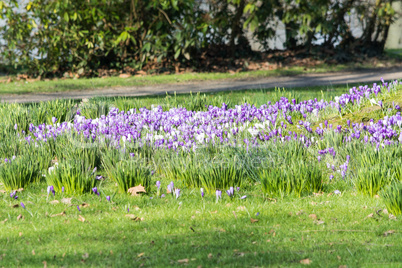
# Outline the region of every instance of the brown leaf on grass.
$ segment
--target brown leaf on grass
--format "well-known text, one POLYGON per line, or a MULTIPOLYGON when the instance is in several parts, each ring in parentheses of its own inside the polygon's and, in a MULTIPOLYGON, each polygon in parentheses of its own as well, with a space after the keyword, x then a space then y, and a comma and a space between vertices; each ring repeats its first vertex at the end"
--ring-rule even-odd
POLYGON ((227 206, 225 207, 230 207, 231 205, 231 203, 229 203, 225 205, 227 206))
POLYGON ((5 190, 0 190, 0 193, 4 194, 7 193, 5 190))
POLYGON ((84 202, 84 204, 83 202, 80 206, 81 208, 85 208, 91 206, 89 204, 84 202))
POLYGON ((243 252, 237 252, 233 254, 235 255, 233 256, 241 257, 245 256, 245 253, 243 252))
POLYGON ((21 192, 25 189, 24 188, 20 188, 16 190, 13 191, 17 192, 21 192))
POLYGON ((54 200, 48 203, 52 204, 58 204, 60 202, 58 200, 54 200))
POLYGON ((35 251, 33 249, 32 251, 32 255, 36 255, 35 251))
POLYGON ((185 263, 189 263, 189 259, 180 259, 182 260, 177 260, 178 263, 183 263, 181 264, 185 263))
POLYGON ((8 221, 7 217, 5 220, 1 221, 2 225, 3 224, 8 221))
POLYGON ((395 230, 390 230, 385 232, 384 231, 384 236, 387 236, 391 234, 395 233, 395 230))
POLYGON ((315 223, 318 225, 324 224, 324 221, 316 221, 315 223))
POLYGON ((235 219, 237 219, 237 215, 236 215, 235 211, 232 211, 235 217, 235 219))
POLYGON ((340 265, 339 268, 347 268, 347 265, 340 265))
POLYGON ((54 214, 49 217, 65 216, 66 216, 66 215, 65 211, 62 212, 58 214, 54 214))
POLYGON ((19 232, 19 233, 20 238, 23 234, 22 232, 19 232))
POLYGON ((250 218, 250 222, 253 223, 260 221, 257 219, 250 218))
POLYGON ((367 216, 365 217, 367 218, 371 218, 375 215, 372 213, 367 216))
POLYGON ((301 210, 295 214, 299 216, 305 213, 301 210))
POLYGON ((11 207, 13 208, 18 208, 19 206, 19 204, 16 204, 11 207))
POLYGON ((41 262, 44 264, 44 268, 47 268, 47 262, 45 261, 41 262))
POLYGON ((62 198, 61 201, 61 203, 68 205, 72 204, 71 203, 72 198, 62 198))
POLYGON ((139 185, 138 186, 132 187, 127 190, 127 192, 131 194, 132 196, 136 196, 140 195, 137 193, 146 193, 145 188, 143 186, 139 185))
POLYGON ((222 232, 226 232, 226 230, 222 228, 218 231, 222 232))
POLYGON ((240 206, 236 208, 238 209, 236 210, 243 211, 246 209, 245 206, 240 206))
POLYGON ((17 216, 17 220, 18 220, 22 219, 23 221, 24 217, 22 214, 21 214, 17 216))
POLYGON ((89 258, 89 255, 90 254, 86 253, 82 255, 82 258, 85 259, 89 258))
POLYGON ((145 253, 143 252, 137 255, 138 258, 142 257, 145 253))
POLYGON ((85 222, 85 218, 80 215, 79 216, 78 220, 82 222, 85 222))
POLYGON ((209 253, 208 256, 209 259, 213 258, 213 257, 212 253, 209 253))
POLYGON ((119 78, 127 78, 131 77, 131 75, 126 73, 123 73, 119 75, 119 78))
POLYGON ((209 213, 214 213, 215 214, 219 211, 215 210, 217 211, 212 211, 209 213))
POLYGON ((317 220, 317 218, 316 214, 311 214, 310 213, 309 218, 316 220, 317 220))
POLYGON ((317 205, 317 203, 313 201, 312 200, 311 205, 315 206, 313 205, 317 205))
POLYGON ((323 195, 323 193, 324 192, 320 191, 317 193, 313 193, 313 195, 317 197, 323 195))
POLYGON ((341 260, 341 258, 338 254, 337 256, 337 259, 340 260, 341 260))
POLYGON ((390 213, 389 215, 389 219, 394 220, 396 220, 396 216, 394 216, 394 215, 390 213))
POLYGON ((136 216, 133 214, 126 214, 125 216, 129 218, 134 221, 142 221, 143 219, 144 218, 140 218, 136 216))
POLYGON ((382 211, 384 214, 388 214, 389 213, 387 209, 385 209, 382 211))
POLYGON ((302 264, 309 265, 313 262, 311 260, 307 258, 307 259, 300 260, 301 265, 302 264))

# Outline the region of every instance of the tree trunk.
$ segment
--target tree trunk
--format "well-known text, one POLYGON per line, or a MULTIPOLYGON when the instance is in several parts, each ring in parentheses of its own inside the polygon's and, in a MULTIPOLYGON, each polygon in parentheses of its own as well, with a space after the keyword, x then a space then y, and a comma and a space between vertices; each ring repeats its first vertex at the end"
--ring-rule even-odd
POLYGON ((230 48, 230 56, 234 58, 235 46, 235 41, 238 36, 242 34, 242 29, 241 20, 245 6, 246 2, 245 0, 241 0, 239 4, 236 8, 236 12, 232 22, 231 29, 230 44, 229 42, 230 48))

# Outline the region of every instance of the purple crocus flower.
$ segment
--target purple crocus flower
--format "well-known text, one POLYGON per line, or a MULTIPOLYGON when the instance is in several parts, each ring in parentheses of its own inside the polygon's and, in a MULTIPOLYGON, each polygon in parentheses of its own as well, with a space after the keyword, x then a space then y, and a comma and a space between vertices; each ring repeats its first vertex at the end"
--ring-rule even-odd
POLYGON ((56 123, 58 119, 56 117, 52 117, 52 121, 54 125, 56 123))
POLYGON ((159 191, 161 184, 160 180, 159 182, 158 180, 156 183, 156 186, 158 190, 159 191))
POLYGON ((162 193, 161 198, 164 198, 165 196, 165 194, 163 194, 162 193))
POLYGON ((111 202, 110 201, 110 196, 106 196, 107 201, 111 202))
POLYGON ((81 211, 79 207, 79 205, 77 205, 77 208, 80 213, 81 211))
POLYGON ((13 198, 14 198, 14 197, 16 193, 16 191, 14 191, 10 193, 10 197, 13 198))
POLYGON ((332 181, 332 180, 334 177, 335 176, 331 174, 329 177, 329 180, 332 181))
POLYGON ((204 196, 204 189, 202 188, 200 188, 201 194, 202 199, 204 196))
POLYGON ((22 208, 26 209, 24 203, 22 202, 20 203, 22 208))
POLYGON ((62 193, 64 193, 65 187, 64 189, 64 185, 61 189, 62 193))
POLYGON ((239 191, 240 189, 240 187, 237 187, 236 190, 239 191))
POLYGON ((47 194, 50 195, 48 194, 53 193, 54 197, 55 195, 55 191, 53 186, 51 185, 52 186, 48 186, 47 189, 47 194))
POLYGON ((98 180, 100 180, 104 177, 101 175, 97 175, 96 178, 98 180))
POLYGON ((151 176, 154 175, 155 171, 152 170, 151 172, 151 176))
POLYGON ((92 172, 91 174, 93 174, 97 171, 97 167, 95 167, 92 172))
POLYGON ((321 160, 321 156, 318 156, 317 159, 319 163, 321 160))
POLYGON ((171 193, 173 193, 174 189, 174 185, 173 180, 167 187, 168 191, 171 193))
POLYGON ((135 153, 130 153, 130 155, 129 153, 130 157, 134 157, 135 155, 135 153))
POLYGON ((245 195, 240 198, 241 199, 246 199, 247 197, 247 195, 245 195))
POLYGON ((97 187, 93 187, 95 188, 92 188, 92 191, 95 193, 93 194, 97 194, 99 197, 100 194, 97 189, 97 187))
POLYGON ((336 195, 340 195, 341 193, 339 190, 335 190, 334 193, 336 195))
POLYGON ((258 212, 257 211, 256 216, 259 216, 260 212, 258 212))
POLYGON ((231 188, 225 192, 227 193, 229 197, 232 197, 234 194, 234 188, 233 187, 229 187, 231 188))
POLYGON ((15 131, 16 130, 18 129, 18 125, 16 123, 14 126, 15 131))
POLYGON ((175 194, 177 200, 180 195, 180 189, 175 189, 175 194))
POLYGON ((216 196, 217 200, 221 198, 222 198, 222 192, 220 190, 216 190, 216 196))

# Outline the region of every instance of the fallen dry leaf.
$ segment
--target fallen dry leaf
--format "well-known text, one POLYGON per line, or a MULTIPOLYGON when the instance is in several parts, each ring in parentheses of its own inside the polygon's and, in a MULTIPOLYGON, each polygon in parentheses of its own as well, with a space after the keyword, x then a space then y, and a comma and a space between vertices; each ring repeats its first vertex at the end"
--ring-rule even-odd
POLYGON ((65 204, 70 205, 71 203, 72 198, 63 198, 59 201, 61 201, 61 203, 65 204))
POLYGON ((85 218, 80 215, 79 216, 78 220, 82 222, 85 222, 85 218))
POLYGON ((49 217, 65 216, 66 215, 65 211, 62 212, 58 214, 54 214, 49 217))
POLYGON ((395 230, 390 230, 385 232, 384 231, 384 236, 387 236, 391 234, 395 233, 395 230))
POLYGON ((311 205, 315 206, 313 205, 317 205, 317 203, 313 201, 312 200, 311 205))
POLYGON ((365 217, 367 218, 371 218, 375 215, 372 213, 367 216, 365 217))
POLYGON ((340 265, 339 268, 347 268, 347 265, 340 265))
POLYGON ((20 188, 16 190, 13 191, 17 192, 21 192, 25 189, 22 188, 20 188))
POLYGON ((126 214, 125 216, 129 218, 134 221, 142 221, 143 219, 144 218, 140 218, 136 216, 133 214, 126 214))
POLYGON ((384 214, 388 214, 388 211, 389 210, 385 209, 382 211, 384 214))
POLYGON ((60 202, 58 200, 54 200, 48 203, 52 204, 58 204, 60 202))
POLYGON ((301 209, 300 211, 295 214, 298 215, 298 216, 303 214, 304 213, 301 209))
POLYGON ((22 219, 23 221, 24 217, 22 214, 21 214, 17 216, 17 220, 18 220, 22 219))
POLYGON ((189 259, 182 259, 180 260, 176 261, 179 263, 189 263, 189 259))
POLYGON ((44 268, 47 268, 47 262, 45 261, 41 262, 44 264, 44 268))
POLYGON ((227 206, 225 207, 230 207, 231 205, 231 203, 229 203, 225 205, 227 206))
POLYGON ((389 219, 396 220, 396 216, 394 216, 394 215, 390 213, 389 215, 389 219))
POLYGON ((212 253, 209 253, 208 256, 209 259, 213 258, 213 257, 212 253))
POLYGON ((119 75, 119 78, 127 78, 131 77, 131 75, 126 73, 123 73, 119 75))
POLYGON ((341 258, 338 254, 337 256, 337 259, 340 260, 341 260, 341 258))
POLYGON ((145 188, 143 186, 139 185, 138 186, 132 187, 127 190, 127 192, 131 194, 132 196, 136 196, 140 195, 137 193, 146 193, 145 188))
POLYGON ((32 250, 32 255, 35 255, 36 254, 34 250, 32 250))
POLYGON ((260 221, 257 219, 250 218, 250 222, 253 223, 260 221))
POLYGON ((209 212, 212 213, 217 214, 215 213, 219 212, 217 210, 215 211, 209 212))
POLYGON ((5 224, 4 223, 8 221, 7 217, 6 219, 1 222, 1 223, 5 224))
POLYGON ((138 258, 143 256, 145 253, 143 252, 137 255, 138 258))
POLYGON ((91 206, 89 204, 84 202, 84 204, 83 202, 80 206, 81 208, 85 208, 91 206))
POLYGON ((82 257, 83 259, 87 259, 89 256, 89 254, 87 253, 83 254, 82 257))
POLYGON ((235 217, 235 219, 237 219, 237 215, 236 215, 235 211, 232 211, 235 217))
POLYGON ((316 221, 315 223, 318 225, 324 224, 324 221, 316 221))
POLYGON ((310 213, 309 218, 316 220, 317 220, 317 218, 316 214, 311 214, 310 213))
POLYGON ((23 234, 22 232, 19 232, 19 233, 20 238, 23 234))
POLYGON ((238 209, 236 210, 243 211, 246 209, 245 206, 240 206, 236 208, 238 209))
POLYGON ((19 206, 19 204, 16 204, 11 207, 13 208, 18 208, 19 206))
POLYGON ((0 190, 0 193, 4 194, 7 193, 5 190, 0 190))
POLYGON ((301 265, 302 264, 309 265, 313 262, 311 260, 307 258, 307 259, 300 260, 301 265))
POLYGON ((313 195, 318 197, 319 196, 323 195, 323 193, 324 192, 320 191, 317 193, 313 193, 313 195))

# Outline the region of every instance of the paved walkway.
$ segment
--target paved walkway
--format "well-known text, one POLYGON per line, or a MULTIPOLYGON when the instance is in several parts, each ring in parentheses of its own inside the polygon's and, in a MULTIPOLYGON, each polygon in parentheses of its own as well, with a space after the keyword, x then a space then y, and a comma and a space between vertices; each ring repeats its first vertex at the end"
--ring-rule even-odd
POLYGON ((108 88, 81 90, 64 92, 12 95, 0 95, 1 102, 17 102, 21 103, 45 101, 62 98, 69 99, 79 99, 88 98, 96 96, 104 96, 108 97, 117 96, 135 96, 154 95, 170 93, 207 92, 212 92, 228 90, 257 89, 281 87, 288 88, 311 86, 318 86, 357 83, 367 84, 371 82, 379 82, 381 77, 388 81, 398 79, 402 79, 402 68, 364 70, 347 72, 307 74, 292 76, 269 77, 263 78, 255 78, 236 80, 224 80, 208 81, 158 85, 108 88))

